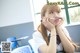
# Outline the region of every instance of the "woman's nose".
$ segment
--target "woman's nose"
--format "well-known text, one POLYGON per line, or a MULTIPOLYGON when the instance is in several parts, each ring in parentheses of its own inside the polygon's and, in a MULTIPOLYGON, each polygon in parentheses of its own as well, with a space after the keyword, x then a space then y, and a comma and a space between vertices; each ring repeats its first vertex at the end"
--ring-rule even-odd
POLYGON ((56 18, 62 18, 59 13, 56 13, 55 11, 54 16, 56 18))
POLYGON ((56 17, 60 17, 60 15, 59 14, 55 12, 53 15, 56 17))
POLYGON ((54 18, 58 18, 62 19, 62 17, 59 16, 57 17, 54 18))

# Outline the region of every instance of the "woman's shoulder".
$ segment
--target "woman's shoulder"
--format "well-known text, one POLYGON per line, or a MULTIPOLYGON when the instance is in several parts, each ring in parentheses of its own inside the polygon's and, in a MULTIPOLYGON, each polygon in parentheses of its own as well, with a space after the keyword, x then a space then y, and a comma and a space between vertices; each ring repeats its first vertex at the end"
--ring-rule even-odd
POLYGON ((33 35, 42 35, 40 34, 42 33, 37 30, 33 32, 33 35))
POLYGON ((67 28, 65 27, 67 26, 62 25, 61 28, 62 28, 64 32, 68 32, 67 28))
POLYGON ((62 28, 64 32, 69 39, 71 39, 69 32, 66 27, 67 26, 62 26, 62 28))
POLYGON ((33 31, 33 35, 32 33, 33 37, 42 37, 41 31, 40 33, 37 29, 34 33, 33 31))
POLYGON ((34 34, 40 34, 42 33, 37 30, 32 33, 34 34))

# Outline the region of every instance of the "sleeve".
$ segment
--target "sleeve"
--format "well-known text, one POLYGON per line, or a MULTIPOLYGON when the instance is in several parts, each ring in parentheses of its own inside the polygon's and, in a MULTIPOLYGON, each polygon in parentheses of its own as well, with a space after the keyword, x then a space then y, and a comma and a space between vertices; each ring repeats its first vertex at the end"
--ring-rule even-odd
POLYGON ((38 53, 38 49, 42 44, 46 44, 45 40, 43 38, 41 33, 37 31, 38 32, 34 32, 33 35, 34 44, 34 48, 33 49, 35 53, 38 53))

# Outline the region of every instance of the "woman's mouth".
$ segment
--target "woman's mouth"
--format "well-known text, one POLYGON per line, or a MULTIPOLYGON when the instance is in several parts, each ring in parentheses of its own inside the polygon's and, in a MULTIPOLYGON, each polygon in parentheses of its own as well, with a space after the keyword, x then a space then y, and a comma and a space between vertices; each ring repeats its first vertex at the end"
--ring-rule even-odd
POLYGON ((54 20, 55 24, 59 24, 62 20, 62 18, 58 18, 54 20))
POLYGON ((53 24, 57 25, 60 24, 63 19, 61 18, 54 18, 56 19, 51 18, 51 19, 48 20, 53 24))

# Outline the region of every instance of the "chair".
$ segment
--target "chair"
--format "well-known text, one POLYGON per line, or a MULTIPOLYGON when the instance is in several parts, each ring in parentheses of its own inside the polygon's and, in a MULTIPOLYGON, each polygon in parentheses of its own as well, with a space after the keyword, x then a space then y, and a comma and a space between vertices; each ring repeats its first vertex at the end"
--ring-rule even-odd
POLYGON ((13 50, 11 53, 32 53, 31 49, 29 45, 27 45, 25 46, 19 47, 13 50))
POLYGON ((11 48, 12 50, 16 48, 18 46, 18 42, 16 41, 16 37, 9 37, 8 39, 7 37, 7 42, 11 42, 11 48))

